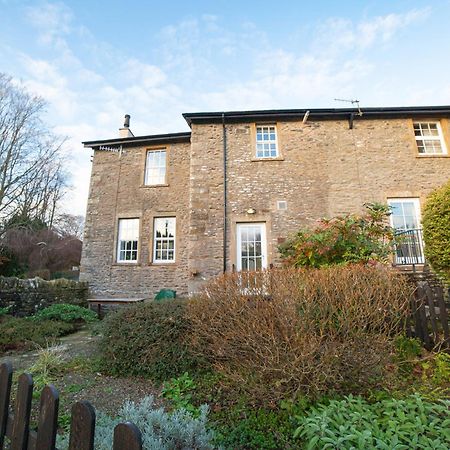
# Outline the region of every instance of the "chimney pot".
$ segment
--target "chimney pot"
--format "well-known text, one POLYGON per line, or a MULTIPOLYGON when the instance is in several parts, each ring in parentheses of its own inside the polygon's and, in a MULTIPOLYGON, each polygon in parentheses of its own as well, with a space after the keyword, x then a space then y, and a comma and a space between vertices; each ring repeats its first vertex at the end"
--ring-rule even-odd
POLYGON ((130 124, 130 116, 131 115, 127 114, 125 116, 124 126, 125 128, 129 128, 130 124))

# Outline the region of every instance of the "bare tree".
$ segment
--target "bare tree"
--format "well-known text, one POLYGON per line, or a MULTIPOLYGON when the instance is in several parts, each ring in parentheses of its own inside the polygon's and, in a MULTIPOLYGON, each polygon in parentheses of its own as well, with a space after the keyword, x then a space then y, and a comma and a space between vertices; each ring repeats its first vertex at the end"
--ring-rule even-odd
POLYGON ((41 116, 45 111, 46 103, 39 97, 30 94, 22 87, 15 84, 10 77, 0 73, 0 217, 3 222, 7 221, 13 216, 20 216, 39 219, 51 227, 55 214, 56 207, 67 186, 66 177, 63 168, 62 147, 64 140, 51 132, 42 120, 41 116))
POLYGON ((54 227, 60 236, 65 237, 75 237, 81 240, 83 236, 84 220, 84 216, 78 215, 74 215, 66 213, 58 215, 55 221, 54 227))

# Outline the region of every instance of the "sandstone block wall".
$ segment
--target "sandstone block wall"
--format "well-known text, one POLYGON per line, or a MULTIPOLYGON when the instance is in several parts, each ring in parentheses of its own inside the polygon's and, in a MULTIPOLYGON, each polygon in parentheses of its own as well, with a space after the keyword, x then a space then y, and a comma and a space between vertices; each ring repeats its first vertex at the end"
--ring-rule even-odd
POLYGON ((178 295, 187 295, 188 262, 187 247, 186 243, 189 230, 189 144, 179 144, 125 148, 122 156, 116 153, 98 151, 94 153, 90 190, 86 220, 80 279, 88 282, 92 296, 100 298, 115 297, 145 297, 152 298, 162 287, 176 290, 178 295), (152 264, 153 219, 166 216, 176 217, 176 262, 169 264, 152 264), (134 264, 121 264, 116 262, 116 243, 118 222, 119 218, 140 218, 140 238, 138 252, 138 262, 134 264), (166 148, 167 154, 168 186, 144 187, 144 174, 146 151, 152 148, 166 148))
MULTIPOLYGON (((236 224, 240 222, 266 222, 269 262, 277 265, 280 261, 276 246, 302 226, 312 226, 319 218, 361 212, 365 202, 386 202, 388 198, 403 197, 418 197, 423 205, 425 197, 435 188, 443 184, 450 176, 450 156, 418 156, 411 119, 391 119, 387 120, 357 120, 351 130, 347 121, 317 121, 304 124, 300 121, 283 122, 277 123, 280 157, 273 160, 256 160, 254 156, 254 124, 248 123, 227 124, 228 182, 228 248, 227 269, 231 270, 236 261, 236 224), (287 201, 287 210, 277 210, 277 200, 287 201), (247 214, 250 208, 255 210, 256 214, 247 214)), ((222 124, 199 124, 192 127, 190 267, 198 269, 198 273, 189 285, 192 291, 198 290, 204 280, 222 272, 223 204, 220 197, 223 192, 222 166, 223 162, 222 124)), ((450 135, 448 119, 443 119, 441 123, 447 139, 450 135)))

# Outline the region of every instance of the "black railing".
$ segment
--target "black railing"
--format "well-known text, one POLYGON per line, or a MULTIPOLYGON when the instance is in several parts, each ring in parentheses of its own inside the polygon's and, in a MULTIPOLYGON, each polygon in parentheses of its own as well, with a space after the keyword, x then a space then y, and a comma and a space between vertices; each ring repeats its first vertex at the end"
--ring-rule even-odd
POLYGON ((395 234, 395 252, 394 263, 397 265, 409 265, 424 264, 425 260, 424 253, 424 249, 422 233, 422 229, 417 229, 401 230, 397 230, 395 234))

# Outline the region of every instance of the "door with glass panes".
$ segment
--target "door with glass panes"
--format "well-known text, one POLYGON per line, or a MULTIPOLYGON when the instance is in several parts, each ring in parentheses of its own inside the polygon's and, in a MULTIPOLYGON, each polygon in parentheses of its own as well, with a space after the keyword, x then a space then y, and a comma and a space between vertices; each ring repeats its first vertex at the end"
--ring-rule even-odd
POLYGON ((420 204, 418 198, 400 198, 396 199, 389 199, 388 201, 391 211, 390 219, 391 225, 395 230, 396 234, 396 263, 401 264, 422 264, 424 261, 422 232, 420 222, 420 204))
POLYGON ((253 271, 267 268, 267 255, 266 232, 266 227, 265 223, 241 223, 237 225, 237 271, 253 271))

